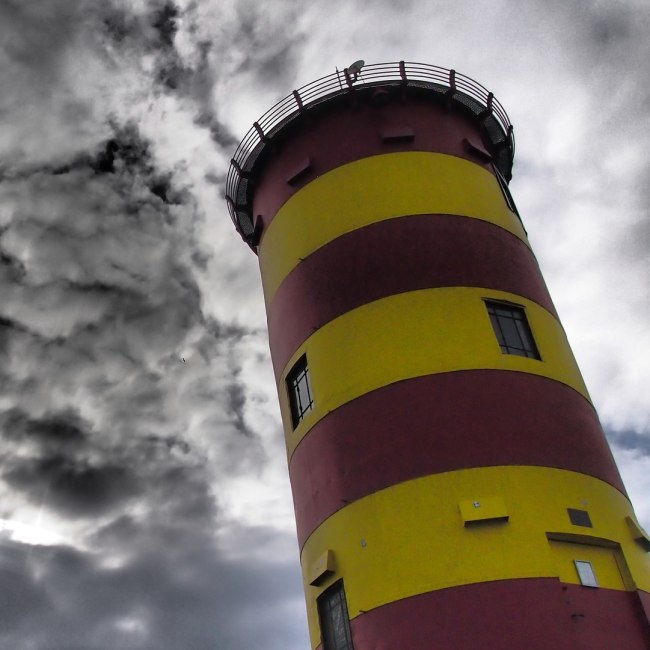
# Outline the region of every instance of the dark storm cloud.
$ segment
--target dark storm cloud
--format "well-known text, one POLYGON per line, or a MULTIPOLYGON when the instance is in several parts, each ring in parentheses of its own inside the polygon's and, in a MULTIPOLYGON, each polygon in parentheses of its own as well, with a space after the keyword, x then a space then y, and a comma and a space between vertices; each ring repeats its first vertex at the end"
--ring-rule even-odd
MULTIPOLYGON (((141 138, 135 126, 131 123, 122 126, 113 124, 114 136, 100 146, 99 152, 92 157, 82 156, 78 157, 75 165, 80 166, 86 164, 98 174, 107 173, 113 173, 117 171, 127 169, 133 172, 138 172, 143 177, 150 192, 167 204, 182 203, 184 193, 173 185, 172 172, 157 170, 153 162, 150 149, 150 144, 141 138)), ((64 173, 70 170, 70 165, 53 171, 53 173, 64 173)))
MULTIPOLYGON (((293 648, 304 633, 291 614, 301 598, 298 564, 291 557, 296 542, 291 537, 263 527, 238 526, 239 549, 259 549, 262 559, 253 559, 245 553, 236 557, 220 548, 214 533, 227 531, 229 524, 223 521, 204 463, 176 441, 144 438, 132 442, 126 454, 139 472, 139 486, 143 493, 137 502, 139 508, 120 515, 118 510, 90 536, 87 549, 70 546, 31 547, 10 541, 0 542, 0 579, 12 595, 0 610, 0 647, 75 648, 104 650, 116 647, 205 650, 225 647, 235 650, 265 649, 272 638, 275 647, 293 648)), ((59 462, 49 471, 74 482, 79 479, 78 471, 70 477, 59 462)))
POLYGON ((105 465, 92 465, 87 460, 79 461, 70 456, 55 455, 50 457, 17 461, 10 470, 5 471, 2 478, 12 488, 28 496, 31 500, 40 505, 45 496, 47 500, 47 505, 66 516, 87 517, 98 517, 108 510, 124 504, 124 500, 134 495, 136 488, 136 480, 134 475, 124 467, 105 465))
POLYGON ((113 0, 102 5, 97 10, 106 35, 117 44, 124 47, 143 49, 149 51, 161 50, 174 52, 174 38, 178 28, 179 9, 173 1, 153 1, 141 6, 139 11, 125 3, 113 0))
MULTIPOLYGON (((233 570, 213 544, 218 511, 214 483, 263 462, 256 435, 246 421, 244 392, 239 375, 236 347, 248 329, 204 316, 194 260, 206 259, 205 247, 195 238, 199 218, 194 200, 169 168, 160 168, 152 153, 152 145, 133 123, 120 124, 113 120, 109 139, 67 159, 10 168, 0 183, 0 196, 5 209, 0 236, 4 279, 0 312, 4 333, 6 401, 14 405, 2 414, 3 441, 0 451, 0 472, 4 485, 38 509, 72 521, 98 522, 132 505, 140 514, 108 545, 100 559, 75 548, 30 551, 28 564, 47 576, 53 590, 48 605, 60 613, 63 592, 70 600, 69 620, 62 626, 47 614, 40 618, 42 602, 35 600, 29 626, 4 641, 5 647, 20 647, 28 637, 45 648, 56 629, 61 647, 104 647, 113 647, 113 635, 124 626, 124 638, 143 635, 143 647, 192 647, 193 639, 206 644, 232 623, 208 584, 205 593, 193 576, 204 576, 204 564, 224 589, 222 574, 233 570), (191 602, 199 602, 185 627, 166 623, 191 602), (100 564, 126 552, 130 559, 121 571, 105 571, 100 564), (140 611, 146 612, 146 632, 133 632, 128 621, 140 611), (90 626, 83 611, 90 593, 99 602, 90 626), (221 621, 222 631, 208 632, 198 619, 209 616, 221 621), (179 550, 195 554, 177 563, 179 550), (122 598, 130 588, 135 595, 128 604, 122 598), (159 595, 142 604, 152 590, 159 595), (155 543, 162 545, 155 562, 155 543)), ((22 573, 21 599, 32 593, 27 570, 19 564, 11 569, 22 573)), ((4 512, 14 512, 9 502, 4 512)))
MULTIPOLYGON (((137 537, 144 527, 124 519, 110 524, 96 542, 102 549, 108 538, 118 539, 121 546, 135 546, 135 552, 116 567, 104 566, 98 554, 63 546, 27 548, 14 542, 0 545, 0 571, 6 596, 8 586, 17 597, 5 600, 0 610, 0 646, 5 647, 27 647, 56 649, 105 650, 112 648, 175 650, 213 650, 218 647, 233 650, 252 650, 268 648, 269 638, 280 648, 293 648, 301 637, 291 612, 297 604, 296 593, 299 582, 296 568, 283 562, 243 559, 224 560, 207 539, 164 524, 148 527, 151 535, 145 539, 137 537), (20 574, 11 570, 17 566, 26 567, 20 574), (235 628, 232 621, 242 621, 235 628)), ((247 544, 255 544, 266 537, 267 531, 245 530, 247 544)))
POLYGON ((0 6, 0 33, 4 34, 2 41, 2 52, 13 62, 31 71, 52 72, 60 63, 59 57, 74 41, 79 24, 83 19, 80 9, 83 3, 75 0, 53 0, 46 4, 26 3, 19 0, 5 0, 0 6), (41 59, 42 52, 47 52, 51 55, 41 59))
POLYGON ((254 432, 250 428, 246 422, 245 408, 247 399, 246 396, 246 387, 242 382, 235 379, 225 387, 227 398, 227 402, 228 410, 232 417, 235 428, 244 435, 251 438, 255 436, 254 432))
POLYGON ((155 53, 153 79, 164 92, 191 99, 195 104, 195 124, 208 129, 215 144, 229 151, 237 142, 236 138, 215 114, 212 99, 212 92, 220 73, 219 56, 209 31, 201 38, 193 39, 193 56, 184 58, 175 46, 175 39, 181 18, 187 25, 187 31, 194 35, 199 29, 197 23, 201 20, 196 13, 196 7, 191 4, 183 11, 173 2, 149 3, 148 10, 136 16, 126 7, 113 4, 105 6, 103 22, 107 36, 122 50, 132 50, 136 52, 155 53))
POLYGON ((0 4, 0 82, 4 90, 0 97, 0 112, 3 116, 0 126, 0 147, 3 155, 0 170, 22 164, 31 165, 44 160, 52 160, 82 151, 102 137, 103 124, 96 122, 91 130, 87 128, 97 110, 81 87, 76 87, 70 73, 69 64, 76 59, 92 62, 97 53, 93 40, 96 26, 96 16, 87 0, 51 0, 47 2, 19 2, 8 0, 0 4))
POLYGON ((69 443, 82 444, 88 437, 88 423, 84 422, 77 412, 71 409, 56 413, 46 413, 42 418, 32 418, 24 411, 18 408, 13 408, 0 414, 0 431, 6 438, 14 440, 29 439, 44 444, 64 445, 69 443))
POLYGON ((160 40, 166 47, 173 47, 174 37, 177 31, 177 19, 179 15, 178 7, 172 2, 168 1, 159 9, 154 12, 152 25, 159 35, 160 40))
POLYGON ((594 42, 607 52, 614 50, 621 44, 629 40, 633 33, 634 18, 632 12, 625 14, 619 10, 613 9, 609 9, 607 15, 599 15, 594 17, 589 26, 591 31, 590 35, 594 42))
POLYGON ((633 451, 645 456, 650 456, 650 436, 633 430, 622 430, 618 431, 610 430, 606 430, 607 438, 615 445, 627 450, 633 451))
POLYGON ((211 138, 218 146, 227 151, 234 151, 239 142, 239 140, 229 129, 216 118, 212 112, 203 109, 195 119, 196 124, 209 130, 211 138))
POLYGON ((280 3, 278 7, 274 7, 252 2, 241 2, 236 5, 237 21, 234 27, 233 39, 240 46, 242 55, 234 74, 241 74, 249 72, 254 73, 256 85, 278 88, 286 88, 295 79, 295 73, 299 66, 300 54, 306 42, 306 35, 295 28, 302 11, 301 3, 288 2, 280 3))
POLYGON ((25 266, 14 256, 6 253, 0 249, 0 281, 5 279, 10 282, 19 281, 25 276, 25 266))
POLYGON ((46 3, 0 3, 0 80, 7 91, 0 96, 0 376, 3 399, 0 414, 0 488, 3 500, 0 527, 0 647, 39 650, 131 648, 174 650, 292 648, 304 643, 301 590, 294 533, 232 519, 270 462, 257 426, 264 419, 256 409, 263 400, 247 382, 251 346, 263 338, 257 327, 231 321, 220 309, 220 296, 205 296, 212 254, 204 239, 206 212, 213 214, 221 193, 205 198, 199 185, 207 177, 219 179, 225 162, 236 141, 224 119, 226 101, 215 101, 215 91, 246 76, 269 85, 293 75, 302 37, 290 18, 297 16, 298 2, 278 7, 207 2, 51 0, 46 3), (228 15, 225 38, 218 18, 228 15), (38 544, 54 537, 61 542, 49 547, 38 544))

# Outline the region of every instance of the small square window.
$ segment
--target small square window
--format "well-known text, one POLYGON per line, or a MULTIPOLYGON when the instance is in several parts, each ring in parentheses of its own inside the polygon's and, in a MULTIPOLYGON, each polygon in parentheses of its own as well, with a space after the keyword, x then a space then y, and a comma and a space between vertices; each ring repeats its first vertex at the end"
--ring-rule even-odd
POLYGON ((597 588, 599 585, 593 568, 591 562, 586 561, 574 560, 575 565, 580 581, 583 586, 597 588))
POLYGON ((486 305, 494 331, 499 343, 502 353, 516 355, 536 359, 541 359, 526 317, 524 309, 519 306, 505 303, 486 301, 486 305))
POLYGON ((589 513, 587 511, 578 509, 568 508, 567 510, 570 520, 573 525, 588 527, 593 527, 590 517, 589 513))
POLYGON ((288 391, 293 425, 295 428, 308 412, 314 408, 313 393, 311 387, 309 372, 306 355, 303 355, 294 366, 287 376, 286 383, 288 391))
POLYGON ((343 582, 341 579, 320 595, 317 602, 323 646, 323 650, 353 650, 348 610, 343 582))

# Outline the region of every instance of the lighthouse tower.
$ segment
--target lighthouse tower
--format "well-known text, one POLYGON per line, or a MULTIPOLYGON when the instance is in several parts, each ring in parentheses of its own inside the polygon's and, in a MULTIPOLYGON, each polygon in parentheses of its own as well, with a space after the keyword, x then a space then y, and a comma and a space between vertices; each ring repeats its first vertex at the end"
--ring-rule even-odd
POLYGON ((290 94, 255 123, 235 153, 227 180, 227 202, 238 232, 259 257, 267 311, 271 351, 284 425, 312 648, 354 650, 647 650, 650 646, 650 540, 637 521, 508 188, 514 153, 513 131, 504 109, 480 84, 451 70, 405 62, 364 66, 361 61, 290 94))

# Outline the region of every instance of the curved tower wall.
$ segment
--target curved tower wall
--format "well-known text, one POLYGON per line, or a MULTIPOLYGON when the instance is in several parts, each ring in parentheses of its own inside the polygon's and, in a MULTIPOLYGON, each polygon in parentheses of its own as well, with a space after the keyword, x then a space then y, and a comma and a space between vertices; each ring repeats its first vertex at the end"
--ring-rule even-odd
POLYGON ((322 647, 326 614, 318 611, 319 597, 343 585, 351 638, 330 642, 332 648, 428 650, 432 648, 649 648, 650 575, 647 552, 650 542, 638 525, 589 396, 502 175, 494 164, 499 153, 485 131, 484 115, 477 118, 457 102, 402 87, 373 89, 327 100, 268 140, 251 173, 247 209, 256 229, 249 241, 258 252, 267 309, 270 344, 284 424, 312 647, 322 647), (496 329, 523 328, 530 350, 511 350, 496 329), (302 405, 296 405, 296 376, 302 378, 302 405))

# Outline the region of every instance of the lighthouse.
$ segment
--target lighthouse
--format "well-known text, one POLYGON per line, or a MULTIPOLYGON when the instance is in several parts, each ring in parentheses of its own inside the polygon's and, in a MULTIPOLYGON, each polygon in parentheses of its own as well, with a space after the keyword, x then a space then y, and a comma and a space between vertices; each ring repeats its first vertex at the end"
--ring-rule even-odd
POLYGON ((226 182, 228 209, 238 232, 259 258, 272 358, 284 428, 312 649, 326 650, 550 650, 647 650, 650 646, 650 538, 639 525, 509 190, 515 146, 512 124, 496 97, 475 81, 452 70, 418 63, 365 64, 361 61, 294 91, 256 121, 235 152, 226 182))

